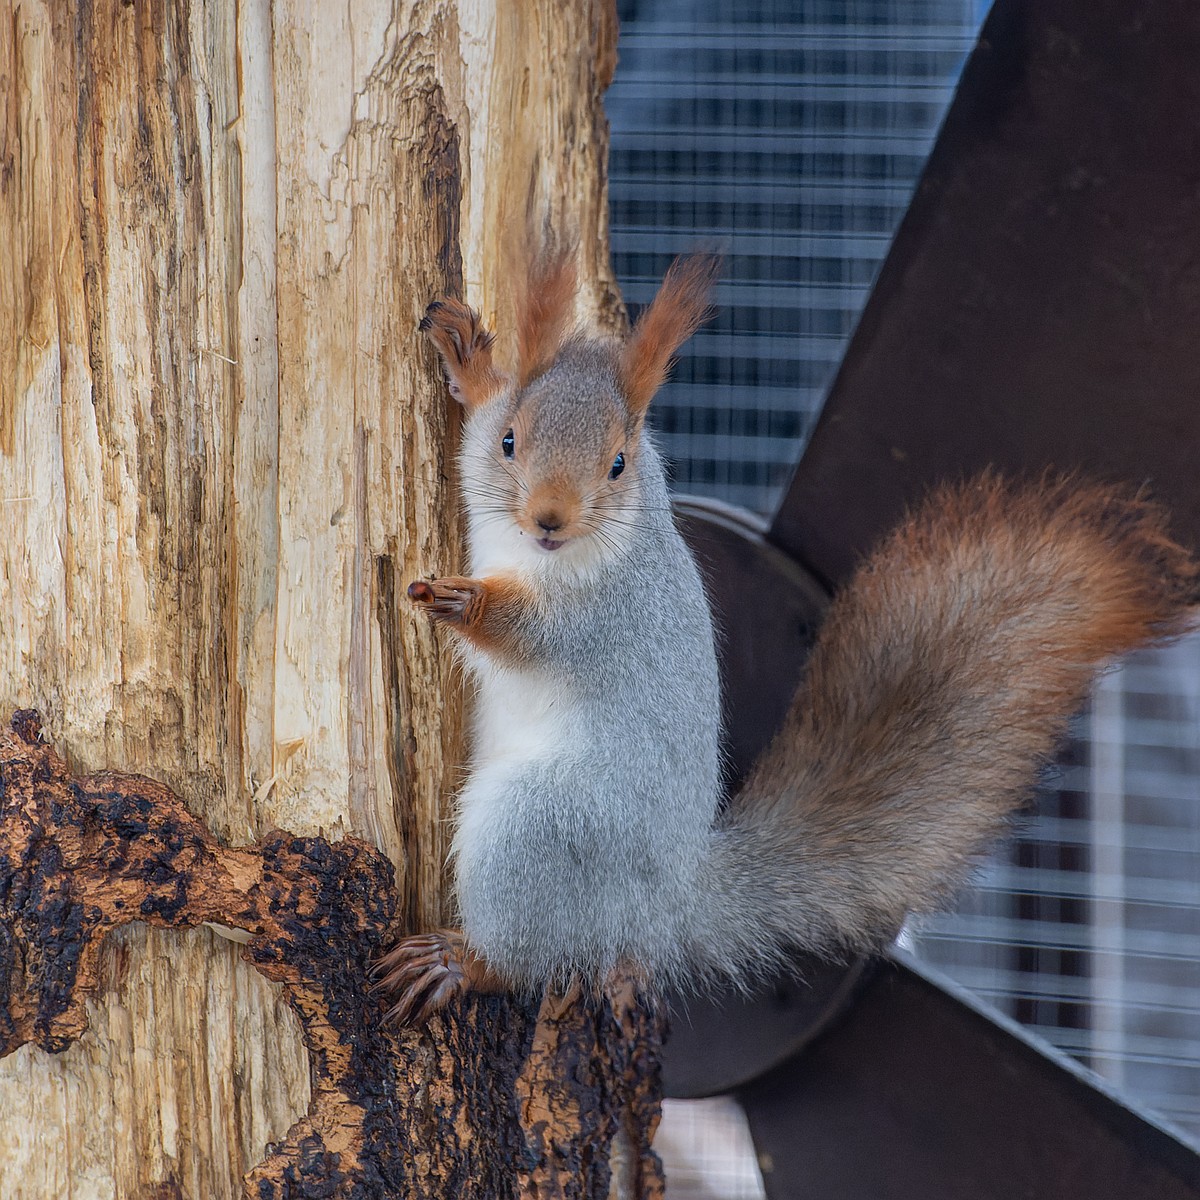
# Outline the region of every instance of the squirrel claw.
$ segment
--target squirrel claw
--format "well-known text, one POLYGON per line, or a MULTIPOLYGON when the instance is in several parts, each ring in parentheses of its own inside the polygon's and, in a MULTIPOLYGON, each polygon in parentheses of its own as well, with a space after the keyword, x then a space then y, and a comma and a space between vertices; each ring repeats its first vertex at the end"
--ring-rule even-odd
POLYGON ((378 959, 372 968, 372 991, 395 998, 385 1015, 385 1022, 403 1025, 423 1024, 454 997, 466 989, 467 979, 463 958, 465 952, 460 935, 448 932, 423 935, 403 939, 378 959))
POLYGON ((458 578, 427 581, 418 580, 410 584, 407 590, 410 600, 419 605, 433 618, 469 623, 472 607, 477 604, 484 588, 478 581, 458 578))
POLYGON ((408 597, 416 603, 423 604, 431 603, 434 598, 434 591, 428 582, 418 580, 410 584, 407 590, 408 597))

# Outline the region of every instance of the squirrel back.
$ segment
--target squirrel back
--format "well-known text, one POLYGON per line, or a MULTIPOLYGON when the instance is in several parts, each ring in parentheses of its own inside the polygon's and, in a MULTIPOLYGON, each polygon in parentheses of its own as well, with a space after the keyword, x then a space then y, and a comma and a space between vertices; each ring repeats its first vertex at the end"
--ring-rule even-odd
MULTIPOLYGON (((454 843, 457 889, 467 950, 507 986, 531 990, 582 976, 598 987, 619 966, 659 983, 752 979, 798 948, 827 953, 877 946, 896 934, 906 915, 944 902, 1027 796, 1098 670, 1112 657, 1177 631, 1197 592, 1196 564, 1168 537, 1164 514, 1138 495, 1069 478, 1014 485, 991 474, 935 493, 871 554, 829 608, 785 724, 725 812, 717 816, 719 705, 711 621, 695 565, 672 522, 665 478, 643 418, 676 350, 704 318, 716 263, 706 258, 679 261, 624 342, 588 337, 569 328, 574 279, 567 254, 536 261, 525 289, 514 374, 493 366, 491 335, 460 301, 437 301, 421 323, 439 351, 453 395, 468 409, 461 463, 473 577, 413 583, 409 595, 458 636, 478 687, 473 754, 454 843)), ((410 989, 407 1012, 445 989, 427 976, 428 945, 393 955, 389 978, 410 989)))

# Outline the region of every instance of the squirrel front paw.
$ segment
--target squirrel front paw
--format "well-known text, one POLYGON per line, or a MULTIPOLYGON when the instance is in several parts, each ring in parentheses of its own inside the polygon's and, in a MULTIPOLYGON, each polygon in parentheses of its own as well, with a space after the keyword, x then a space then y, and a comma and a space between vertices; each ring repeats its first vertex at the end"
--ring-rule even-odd
POLYGON ((431 618, 464 626, 474 624, 481 614, 486 588, 482 581, 461 577, 449 577, 428 581, 414 581, 408 588, 408 597, 427 612, 431 618))
POLYGON ((429 305, 417 328, 429 337, 439 354, 448 386, 452 397, 469 408, 484 403, 504 386, 504 380, 493 368, 491 358, 492 334, 482 325, 479 315, 460 300, 442 297, 429 305))
POLYGON ((377 960, 372 973, 376 977, 371 989, 392 1001, 385 1015, 385 1021, 400 1024, 423 1024, 454 997, 467 989, 468 979, 465 944, 461 934, 453 931, 439 931, 434 933, 404 938, 377 960))

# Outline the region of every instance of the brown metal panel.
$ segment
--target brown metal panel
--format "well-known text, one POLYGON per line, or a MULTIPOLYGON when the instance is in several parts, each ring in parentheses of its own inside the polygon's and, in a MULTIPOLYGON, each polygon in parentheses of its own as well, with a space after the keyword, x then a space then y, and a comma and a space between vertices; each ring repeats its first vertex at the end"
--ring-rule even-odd
POLYGON ((1064 1056, 1040 1048, 1014 1024, 989 1014, 954 986, 908 960, 883 964, 839 1023, 766 1078, 741 1091, 771 1200, 1196 1200, 1200 1195, 1200 1158, 1152 1120, 1132 1110, 1064 1056))
MULTIPOLYGON (((1178 536, 1200 545, 1200 127, 1200 7, 1190 0, 1000 0, 988 20, 920 186, 849 349, 820 422, 768 537, 830 585, 841 581, 868 547, 931 482, 991 466, 1026 475, 1052 466, 1145 483, 1173 508, 1178 536)), ((665 1075, 676 1094, 698 1094, 775 1067, 742 1090, 772 1197, 906 1199, 1179 1200, 1200 1197, 1200 1161, 1187 1147, 1084 1078, 1069 1060, 1035 1050, 1023 1033, 909 967, 885 968, 832 1029, 814 1038, 855 989, 819 975, 831 1003, 797 989, 768 989, 753 1002, 717 1001, 679 1035, 665 1075)), ((780 585, 796 565, 768 555, 730 521, 715 532, 704 514, 689 532, 697 549, 710 544, 708 580, 727 638, 724 660, 735 755, 742 769, 778 722, 804 651, 808 585, 780 585)))
POLYGON ((849 963, 836 963, 808 956, 796 958, 795 972, 770 981, 748 995, 732 991, 714 996, 670 997, 670 1029, 662 1058, 664 1094, 677 1098, 697 1098, 727 1093, 758 1079, 798 1053, 851 1005, 871 964, 865 957, 849 963))
POLYGON ((770 536, 830 583, 843 579, 865 549, 931 481, 995 464, 1007 471, 1035 472, 1050 465, 1143 482, 1174 508, 1179 536, 1200 544, 1200 5, 1189 0, 999 0, 982 32, 910 210, 906 215, 770 536))

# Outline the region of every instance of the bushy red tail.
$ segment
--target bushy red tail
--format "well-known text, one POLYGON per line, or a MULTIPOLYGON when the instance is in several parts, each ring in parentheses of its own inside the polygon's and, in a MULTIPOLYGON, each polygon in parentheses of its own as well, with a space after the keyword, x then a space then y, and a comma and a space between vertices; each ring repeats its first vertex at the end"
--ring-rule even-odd
POLYGON ((1181 630, 1189 607, 1199 599, 1197 564, 1170 538, 1162 511, 1136 494, 1068 479, 1015 487, 991 476, 936 492, 875 551, 832 604, 785 724, 715 832, 693 958, 712 973, 740 976, 794 947, 826 951, 877 944, 895 935, 908 912, 928 909, 948 897, 1029 793, 1100 667, 1114 657, 1181 630))

